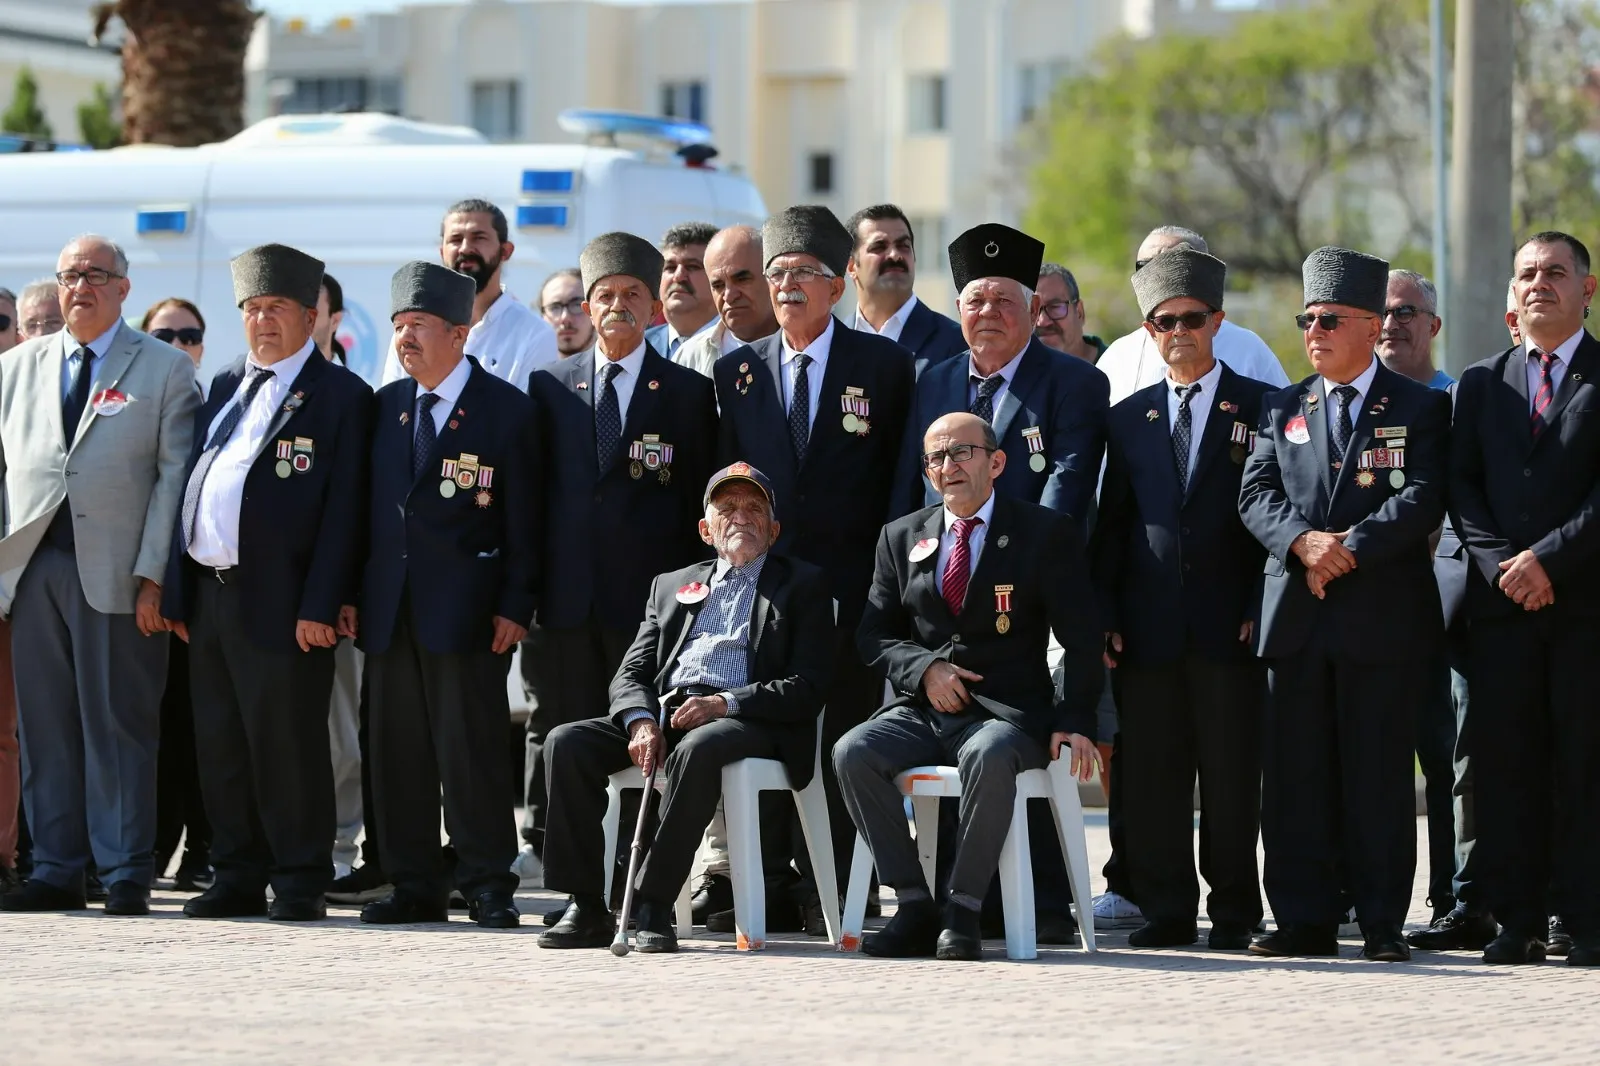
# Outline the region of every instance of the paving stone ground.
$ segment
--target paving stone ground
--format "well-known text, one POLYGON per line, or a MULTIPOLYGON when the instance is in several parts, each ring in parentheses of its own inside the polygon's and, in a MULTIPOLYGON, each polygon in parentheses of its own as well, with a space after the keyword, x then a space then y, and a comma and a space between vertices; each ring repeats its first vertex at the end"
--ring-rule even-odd
MULTIPOLYGON (((1339 960, 1271 961, 1196 948, 1156 952, 1130 950, 1125 935, 1103 934, 1097 955, 1046 947, 1035 962, 1007 962, 997 940, 982 963, 896 962, 836 954, 820 941, 775 934, 762 954, 739 954, 728 937, 699 933, 678 956, 613 958, 608 952, 542 952, 533 942, 551 894, 523 893, 525 924, 518 932, 481 932, 460 917, 448 927, 384 929, 359 925, 356 908, 337 908, 326 924, 292 927, 257 920, 206 923, 181 917, 182 895, 159 892, 148 919, 108 918, 97 909, 70 916, 0 915, 0 1064, 251 1064, 712 1063, 1061 1063, 1593 1063, 1600 1060, 1600 974, 1552 963, 1528 968, 1486 968, 1475 954, 1418 955, 1408 966, 1364 963, 1356 940, 1346 940, 1339 960)), ((1089 843, 1097 876, 1108 850, 1103 811, 1092 811, 1089 843)), ((1426 918, 1419 875, 1412 922, 1426 918)))

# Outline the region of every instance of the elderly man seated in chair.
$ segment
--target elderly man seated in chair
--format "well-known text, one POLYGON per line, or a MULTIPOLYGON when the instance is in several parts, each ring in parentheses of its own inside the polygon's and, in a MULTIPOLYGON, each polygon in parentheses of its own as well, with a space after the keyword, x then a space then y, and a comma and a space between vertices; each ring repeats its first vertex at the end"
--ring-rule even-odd
POLYGON ((899 909, 882 931, 864 938, 862 952, 875 956, 973 960, 981 957, 980 910, 1011 824, 1017 774, 1069 757, 1072 771, 1087 780, 1098 760, 1094 739, 1096 702, 1103 682, 1099 656, 1102 639, 1079 530, 1072 517, 992 491, 1006 461, 990 424, 970 413, 953 413, 937 419, 923 436, 923 468, 943 502, 890 523, 879 538, 873 582, 856 641, 863 657, 886 674, 898 697, 839 741, 832 756, 850 816, 870 848, 882 883, 895 889, 899 909), (916 765, 957 765, 962 784, 957 844, 943 915, 931 895, 909 831, 895 776, 916 765), (1047 665, 1046 646, 1052 629, 1064 649, 1065 681, 1058 696, 1047 665))
POLYGON ((637 948, 644 954, 677 950, 671 911, 720 796, 722 767, 745 758, 779 759, 785 766, 794 788, 804 788, 815 768, 817 718, 829 677, 834 611, 821 570, 809 564, 768 552, 779 533, 772 487, 765 474, 745 463, 735 463, 713 475, 706 488, 700 534, 718 558, 656 577, 638 634, 610 687, 610 716, 562 725, 551 732, 545 750, 549 800, 544 861, 546 886, 572 895, 564 916, 538 940, 543 948, 606 947, 616 927, 603 895, 605 864, 602 823, 609 777, 633 764, 647 776, 660 760, 666 781, 654 842, 636 883, 637 948))

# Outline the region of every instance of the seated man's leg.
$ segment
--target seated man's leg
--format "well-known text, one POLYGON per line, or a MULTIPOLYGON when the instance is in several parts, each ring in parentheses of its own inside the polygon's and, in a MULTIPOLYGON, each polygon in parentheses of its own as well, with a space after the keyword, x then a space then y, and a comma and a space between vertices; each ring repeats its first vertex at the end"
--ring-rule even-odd
MULTIPOLYGON (((631 765, 626 734, 611 718, 595 718, 556 726, 547 736, 543 749, 548 796, 544 859, 544 882, 549 889, 575 896, 603 896, 606 863, 612 859, 604 854, 602 822, 606 807, 606 790, 609 777, 631 765)), ((631 832, 631 827, 620 827, 619 833, 631 832)))
POLYGON ((892 887, 902 908, 908 901, 931 898, 904 811, 904 800, 894 778, 909 767, 942 763, 946 757, 944 744, 923 716, 926 712, 898 707, 849 730, 833 748, 832 757, 844 803, 854 824, 870 848, 882 884, 892 887))
POLYGON ((962 785, 957 849, 949 883, 949 901, 977 912, 981 908, 983 897, 998 866, 1000 854, 1010 828, 1016 789, 1016 775, 1026 770, 1047 768, 1049 762, 1048 751, 1011 723, 998 719, 976 721, 954 739, 962 785))

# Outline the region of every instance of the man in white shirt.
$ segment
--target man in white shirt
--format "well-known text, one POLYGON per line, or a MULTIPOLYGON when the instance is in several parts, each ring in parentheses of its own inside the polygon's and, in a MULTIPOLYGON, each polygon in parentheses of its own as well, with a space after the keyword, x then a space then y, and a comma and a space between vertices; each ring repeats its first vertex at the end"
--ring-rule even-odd
POLYGON ((860 209, 845 223, 854 244, 846 271, 855 284, 858 310, 851 324, 855 329, 883 336, 912 351, 918 378, 929 367, 963 352, 968 348, 958 323, 922 304, 913 292, 916 267, 914 236, 908 217, 895 204, 879 204, 860 209))
POLYGON ((716 360, 739 348, 772 335, 778 328, 769 290, 762 272, 762 246, 760 233, 754 226, 736 225, 719 231, 705 249, 705 265, 713 303, 718 316, 711 329, 703 331, 688 340, 673 357, 675 362, 710 377, 716 360))
POLYGON ((659 354, 676 362, 680 351, 687 342, 711 329, 718 320, 709 289, 705 259, 708 245, 717 232, 715 225, 703 222, 686 222, 671 226, 663 236, 660 245, 663 261, 659 289, 666 323, 648 328, 645 339, 659 354))
MULTIPOLYGON (((475 198, 455 203, 447 212, 441 226, 440 260, 448 267, 473 279, 477 289, 465 351, 487 371, 526 392, 530 373, 542 366, 559 360, 555 332, 541 316, 519 301, 502 283, 502 266, 515 252, 504 213, 493 203, 475 198)), ((391 338, 379 385, 385 385, 406 376, 391 338)))

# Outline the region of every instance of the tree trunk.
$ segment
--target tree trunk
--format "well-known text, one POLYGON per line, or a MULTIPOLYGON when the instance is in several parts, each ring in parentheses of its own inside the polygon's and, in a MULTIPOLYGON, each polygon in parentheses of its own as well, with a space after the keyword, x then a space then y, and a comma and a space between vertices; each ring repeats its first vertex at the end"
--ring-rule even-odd
POLYGON ((127 32, 122 51, 123 77, 122 95, 124 142, 130 144, 146 143, 190 147, 226 139, 240 131, 243 121, 245 52, 257 17, 248 0, 115 0, 110 10, 124 22, 127 32))

